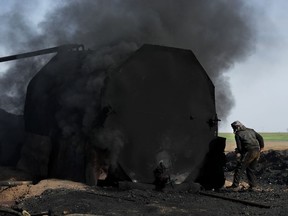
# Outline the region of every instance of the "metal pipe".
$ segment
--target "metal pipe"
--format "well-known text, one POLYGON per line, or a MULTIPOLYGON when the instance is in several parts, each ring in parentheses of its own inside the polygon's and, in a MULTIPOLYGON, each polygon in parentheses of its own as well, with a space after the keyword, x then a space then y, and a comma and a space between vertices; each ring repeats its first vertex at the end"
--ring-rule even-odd
POLYGON ((32 181, 17 181, 10 180, 6 181, 0 181, 0 187, 3 186, 11 186, 26 185, 31 185, 32 183, 32 181))
POLYGON ((226 197, 224 196, 213 194, 205 192, 199 192, 200 195, 211 196, 209 197, 220 198, 225 200, 234 201, 232 202, 237 202, 248 205, 253 206, 259 207, 262 208, 270 208, 270 206, 268 205, 263 204, 254 202, 252 201, 241 200, 239 199, 226 197))
POLYGON ((19 54, 2 57, 0 58, 0 62, 3 62, 15 60, 23 58, 26 58, 41 55, 48 54, 58 52, 71 51, 76 50, 80 50, 80 49, 84 50, 84 45, 74 44, 68 44, 60 46, 44 49, 36 51, 19 54))

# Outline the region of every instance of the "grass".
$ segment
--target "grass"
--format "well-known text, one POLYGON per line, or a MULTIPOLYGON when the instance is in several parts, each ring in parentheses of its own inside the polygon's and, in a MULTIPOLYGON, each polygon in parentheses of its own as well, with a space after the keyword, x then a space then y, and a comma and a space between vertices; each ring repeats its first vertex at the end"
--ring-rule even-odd
MULTIPOLYGON (((260 132, 260 133, 263 137, 265 145, 264 149, 267 150, 288 150, 288 133, 282 132, 277 132, 273 133, 267 132, 260 132)), ((226 143, 225 152, 227 152, 234 151, 234 150, 236 146, 234 135, 233 133, 219 133, 218 136, 227 138, 226 139, 226 143)))
MULTIPOLYGON (((273 141, 282 142, 288 142, 288 133, 282 132, 277 132, 273 133, 267 132, 260 132, 259 134, 263 135, 264 141, 268 141, 273 142, 273 141)), ((234 134, 232 133, 219 133, 218 135, 221 137, 225 137, 227 142, 232 142, 236 139, 234 139, 234 134)))

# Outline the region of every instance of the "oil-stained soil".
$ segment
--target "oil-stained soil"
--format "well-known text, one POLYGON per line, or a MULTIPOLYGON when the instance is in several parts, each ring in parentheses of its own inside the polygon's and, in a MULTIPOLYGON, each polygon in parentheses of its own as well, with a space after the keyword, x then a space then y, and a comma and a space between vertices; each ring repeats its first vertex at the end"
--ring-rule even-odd
MULTIPOLYGON (((242 190, 237 191, 223 187, 219 190, 212 190, 206 191, 202 189, 197 190, 197 186, 192 190, 175 191, 171 185, 167 185, 166 189, 162 192, 155 191, 149 186, 139 189, 121 190, 117 188, 107 187, 89 187, 83 184, 69 181, 57 180, 53 179, 40 181, 37 185, 22 185, 11 187, 2 187, 0 194, 0 202, 2 207, 8 207, 17 211, 25 210, 32 215, 42 214, 67 215, 79 214, 102 215, 212 215, 288 215, 288 207, 287 203, 288 197, 288 150, 278 151, 269 150, 261 155, 257 169, 257 174, 259 181, 259 186, 253 191, 246 190, 246 179, 244 178, 242 184, 242 190)), ((227 165, 225 168, 226 186, 230 185, 232 178, 235 165, 233 153, 227 153, 227 165)))

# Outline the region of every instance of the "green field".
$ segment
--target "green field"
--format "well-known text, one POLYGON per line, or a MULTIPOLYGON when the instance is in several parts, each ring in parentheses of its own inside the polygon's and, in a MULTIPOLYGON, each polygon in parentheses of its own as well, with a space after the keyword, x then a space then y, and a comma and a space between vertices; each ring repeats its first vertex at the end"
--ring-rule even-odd
MULTIPOLYGON (((273 141, 278 142, 288 142, 288 133, 282 132, 278 132, 272 133, 267 132, 263 133, 258 133, 261 134, 263 137, 265 142, 266 141, 273 142, 273 141)), ((232 133, 219 133, 218 135, 221 137, 225 137, 227 142, 231 142, 234 141, 234 134, 232 133)))

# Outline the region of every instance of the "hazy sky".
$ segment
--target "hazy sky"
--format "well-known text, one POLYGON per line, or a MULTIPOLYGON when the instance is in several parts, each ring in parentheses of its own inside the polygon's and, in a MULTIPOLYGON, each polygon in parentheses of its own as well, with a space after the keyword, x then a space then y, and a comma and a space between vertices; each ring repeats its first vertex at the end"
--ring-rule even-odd
MULTIPOLYGON (((286 114, 288 110, 288 87, 286 83, 288 80, 288 72, 287 74, 288 62, 286 59, 288 55, 288 16, 287 12, 288 8, 288 0, 243 0, 252 4, 259 8, 259 13, 263 13, 267 19, 257 19, 252 22, 256 22, 255 28, 257 28, 257 38, 254 52, 247 58, 241 62, 238 62, 226 72, 226 76, 229 78, 233 95, 235 99, 235 105, 226 121, 220 121, 220 131, 231 131, 230 124, 235 120, 239 120, 248 127, 251 127, 260 132, 284 132, 288 131, 288 124, 286 114)), ((18 1, 10 0, 11 1, 0 0, 0 16, 9 10, 12 4, 19 4, 21 10, 37 29, 38 22, 43 19, 43 15, 47 9, 53 9, 50 1, 46 0, 38 1, 34 0, 35 4, 22 4, 18 1)), ((4 50, 0 44, 0 55, 15 54, 10 50, 4 50)), ((0 27, 0 31, 5 31, 5 27, 0 27)), ((2 72, 5 64, 1 64, 2 72)), ((1 38, 0 43, 5 43, 1 38)))

